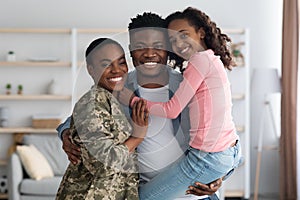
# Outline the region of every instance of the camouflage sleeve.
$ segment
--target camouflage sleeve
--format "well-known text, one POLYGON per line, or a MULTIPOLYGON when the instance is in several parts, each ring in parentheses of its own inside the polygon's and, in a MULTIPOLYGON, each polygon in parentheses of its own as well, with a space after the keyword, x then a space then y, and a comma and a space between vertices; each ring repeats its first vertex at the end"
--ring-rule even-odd
POLYGON ((124 171, 124 168, 128 168, 128 164, 134 165, 133 160, 133 155, 129 153, 127 146, 123 144, 130 135, 131 131, 131 127, 122 111, 118 102, 110 97, 105 93, 96 94, 96 97, 81 99, 75 106, 73 114, 74 122, 80 141, 82 152, 83 164, 92 171, 98 171, 100 166, 120 171, 124 171))

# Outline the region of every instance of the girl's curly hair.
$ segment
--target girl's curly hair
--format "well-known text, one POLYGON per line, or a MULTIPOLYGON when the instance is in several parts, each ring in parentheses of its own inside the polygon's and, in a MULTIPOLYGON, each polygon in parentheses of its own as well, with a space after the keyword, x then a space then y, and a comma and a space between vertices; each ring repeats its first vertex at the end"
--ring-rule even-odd
MULTIPOLYGON (((187 7, 183 12, 178 11, 167 16, 166 21, 168 27, 173 20, 180 19, 186 19, 190 25, 194 27, 197 32, 202 27, 205 32, 205 36, 204 41, 208 48, 214 51, 215 55, 219 55, 221 60, 223 63, 225 68, 231 70, 234 64, 232 59, 230 50, 228 44, 232 40, 225 34, 221 33, 221 29, 217 27, 215 22, 211 21, 210 17, 203 12, 197 9, 191 7, 187 7)), ((173 53, 170 53, 170 59, 176 61, 175 65, 179 67, 182 71, 182 64, 184 60, 173 53)))

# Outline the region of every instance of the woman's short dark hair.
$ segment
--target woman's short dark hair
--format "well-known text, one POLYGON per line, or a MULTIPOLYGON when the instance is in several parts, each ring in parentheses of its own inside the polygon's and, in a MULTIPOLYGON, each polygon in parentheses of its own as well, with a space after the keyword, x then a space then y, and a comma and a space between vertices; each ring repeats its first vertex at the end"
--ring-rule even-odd
POLYGON ((100 38, 96 39, 90 43, 90 44, 87 48, 85 54, 85 56, 87 64, 92 64, 92 62, 93 52, 98 49, 104 46, 105 45, 110 44, 114 44, 118 46, 122 49, 123 49, 121 45, 116 41, 109 38, 100 38))

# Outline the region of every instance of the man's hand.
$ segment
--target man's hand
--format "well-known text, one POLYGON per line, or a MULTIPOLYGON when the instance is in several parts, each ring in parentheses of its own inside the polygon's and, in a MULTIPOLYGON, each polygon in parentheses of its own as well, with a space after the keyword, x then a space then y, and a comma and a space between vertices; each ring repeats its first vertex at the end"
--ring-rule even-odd
POLYGON ((70 129, 65 129, 62 133, 62 137, 63 145, 62 147, 66 154, 67 154, 69 161, 73 163, 75 165, 80 162, 81 151, 79 147, 71 142, 70 137, 70 129))
POLYGON ((222 183, 222 178, 218 179, 209 184, 203 184, 199 182, 195 182, 195 184, 191 186, 189 186, 189 189, 185 192, 188 194, 193 194, 198 196, 207 195, 211 195, 213 194, 221 187, 222 183))

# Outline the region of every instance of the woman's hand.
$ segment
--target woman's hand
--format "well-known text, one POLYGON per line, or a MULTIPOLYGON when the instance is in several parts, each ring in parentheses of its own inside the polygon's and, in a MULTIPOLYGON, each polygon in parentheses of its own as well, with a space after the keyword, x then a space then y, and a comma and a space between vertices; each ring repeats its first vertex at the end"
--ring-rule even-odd
POLYGON ((130 105, 132 98, 135 96, 133 91, 129 90, 128 88, 124 87, 122 91, 120 91, 117 98, 118 98, 119 102, 121 102, 123 104, 128 106, 129 105, 130 105))
POLYGON ((126 140, 124 144, 126 145, 129 151, 130 152, 134 152, 134 151, 136 148, 143 140, 146 135, 148 124, 149 113, 146 106, 146 101, 142 99, 135 102, 132 109, 132 122, 133 132, 131 136, 126 140))
POLYGON ((136 101, 133 106, 132 109, 132 120, 133 132, 132 136, 139 138, 144 138, 146 135, 148 124, 149 112, 146 105, 146 101, 142 99, 141 99, 137 101, 136 101))

